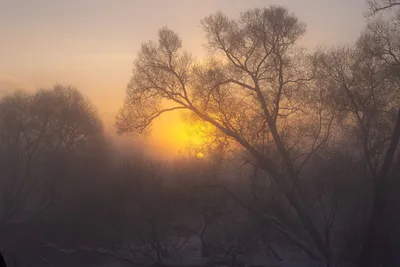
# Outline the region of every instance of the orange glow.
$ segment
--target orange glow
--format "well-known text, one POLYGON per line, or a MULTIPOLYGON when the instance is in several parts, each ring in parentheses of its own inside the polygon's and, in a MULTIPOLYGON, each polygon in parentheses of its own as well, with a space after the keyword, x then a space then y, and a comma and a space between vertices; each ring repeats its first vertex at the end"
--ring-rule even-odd
POLYGON ((183 145, 186 145, 190 147, 198 147, 202 145, 206 141, 204 136, 201 135, 203 134, 192 127, 198 127, 197 125, 193 126, 186 123, 180 120, 172 130, 172 133, 174 141, 183 145))

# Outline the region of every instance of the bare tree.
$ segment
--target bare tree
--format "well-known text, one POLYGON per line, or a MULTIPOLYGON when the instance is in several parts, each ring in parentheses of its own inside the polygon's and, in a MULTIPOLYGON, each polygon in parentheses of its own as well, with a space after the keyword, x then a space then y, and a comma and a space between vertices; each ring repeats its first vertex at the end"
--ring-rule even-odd
POLYGON ((18 209, 27 204, 27 199, 31 198, 30 204, 36 204, 35 209, 41 210, 49 205, 54 196, 54 177, 49 178, 45 175, 40 175, 44 168, 50 168, 49 163, 56 164, 55 159, 60 155, 72 154, 77 155, 82 154, 91 145, 99 144, 96 140, 100 140, 102 136, 102 126, 93 107, 75 88, 57 85, 52 89, 43 89, 31 94, 17 91, 14 95, 6 96, 0 101, 0 144, 2 161, 6 163, 2 169, 2 185, 3 195, 1 221, 8 220, 16 215, 18 209), (31 189, 39 185, 46 185, 50 195, 44 191, 39 194, 31 194, 31 189), (35 203, 32 199, 35 195, 48 195, 48 199, 41 203, 35 203))
POLYGON ((117 119, 117 128, 119 133, 146 133, 155 119, 165 113, 174 110, 188 110, 197 118, 212 125, 229 140, 243 147, 257 164, 269 173, 289 202, 313 241, 312 250, 315 246, 322 257, 327 257, 327 247, 311 217, 309 208, 302 193, 299 177, 302 169, 312 156, 329 138, 333 116, 324 106, 324 97, 312 84, 313 72, 312 65, 304 50, 297 47, 296 42, 305 33, 305 25, 284 8, 273 6, 269 8, 251 10, 243 13, 238 20, 231 20, 221 13, 212 14, 202 21, 211 53, 210 60, 195 63, 191 55, 181 50, 182 42, 176 33, 166 28, 160 29, 158 42, 147 42, 143 44, 136 60, 132 78, 127 88, 125 104, 117 119))
POLYGON ((388 245, 388 233, 385 234, 388 217, 388 206, 393 197, 389 193, 393 183, 393 177, 391 171, 398 148, 400 136, 400 107, 399 74, 400 67, 399 32, 399 17, 394 17, 390 21, 376 20, 370 22, 354 48, 343 47, 327 53, 322 53, 319 58, 323 66, 323 85, 332 100, 331 104, 333 109, 339 111, 340 119, 339 123, 344 130, 343 134, 351 138, 354 146, 360 148, 363 159, 370 174, 374 190, 372 213, 360 258, 360 266, 382 266, 385 257, 384 253, 388 245))
MULTIPOLYGON (((387 102, 389 106, 394 105, 388 114, 390 124, 389 128, 388 143, 384 150, 375 185, 375 193, 374 204, 366 235, 360 257, 360 265, 365 266, 375 266, 380 262, 381 266, 390 266, 387 253, 391 245, 390 240, 390 235, 387 230, 392 215, 390 211, 391 202, 394 201, 392 186, 396 184, 394 180, 395 176, 391 175, 392 167, 396 161, 395 157, 399 150, 400 132, 400 64, 400 17, 396 16, 388 21, 378 20, 371 22, 368 26, 366 31, 360 40, 360 44, 365 51, 377 59, 381 62, 381 68, 385 71, 388 78, 389 85, 392 91, 391 97, 387 102)), ((400 4, 400 3, 391 2, 391 6, 400 4)))

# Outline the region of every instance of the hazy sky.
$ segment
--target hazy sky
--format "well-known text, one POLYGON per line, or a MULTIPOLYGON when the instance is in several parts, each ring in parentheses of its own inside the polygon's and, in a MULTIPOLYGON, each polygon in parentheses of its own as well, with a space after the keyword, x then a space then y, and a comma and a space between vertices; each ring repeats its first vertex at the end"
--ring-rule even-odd
MULTIPOLYGON (((116 112, 122 104, 125 87, 131 75, 132 64, 141 42, 155 38, 158 29, 165 25, 177 31, 182 37, 184 47, 198 57, 202 55, 203 34, 200 25, 200 20, 209 14, 220 10, 230 16, 236 16, 247 9, 275 4, 286 6, 307 24, 308 30, 302 44, 311 49, 319 45, 347 44, 354 41, 366 23, 362 13, 366 10, 365 0, 106 0, 0 0, 0 93, 17 88, 31 89, 50 86, 57 83, 77 86, 84 94, 90 97, 107 123, 112 123, 116 112)), ((164 131, 159 143, 161 147, 176 134, 171 126, 171 119, 166 118, 156 125, 156 132, 164 131)))

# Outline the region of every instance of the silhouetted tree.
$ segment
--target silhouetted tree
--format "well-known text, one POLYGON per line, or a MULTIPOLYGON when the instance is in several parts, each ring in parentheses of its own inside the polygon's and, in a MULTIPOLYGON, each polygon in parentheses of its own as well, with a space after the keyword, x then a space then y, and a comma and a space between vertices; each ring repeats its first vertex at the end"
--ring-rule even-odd
POLYGON ((94 109, 88 101, 74 88, 58 85, 51 89, 43 89, 33 93, 19 92, 2 98, 0 102, 0 143, 2 198, 1 220, 4 221, 16 216, 16 212, 24 208, 40 210, 48 206, 53 198, 55 185, 62 176, 62 165, 67 166, 65 160, 69 157, 84 154, 89 147, 98 145, 103 136, 102 125, 94 109), (41 189, 40 194, 34 190, 38 185, 41 189), (43 201, 40 197, 49 196, 43 201), (30 197, 29 206, 26 201, 30 197), (51 171, 55 172, 50 175, 51 171))
POLYGON ((311 81, 313 77, 313 65, 304 51, 296 46, 297 41, 302 37, 306 26, 284 8, 273 6, 269 8, 251 10, 243 13, 238 20, 231 20, 220 12, 204 18, 202 24, 207 36, 208 45, 212 54, 208 60, 196 63, 188 53, 182 51, 182 42, 176 33, 166 28, 160 29, 158 42, 147 42, 143 44, 136 60, 132 78, 127 88, 125 104, 117 119, 117 128, 119 133, 146 133, 153 121, 162 114, 174 110, 188 110, 197 118, 212 125, 229 140, 242 146, 251 156, 254 163, 267 172, 287 199, 314 244, 304 247, 309 255, 327 257, 327 245, 313 220, 300 184, 301 171, 313 155, 329 138, 333 114, 325 109, 324 97, 311 81), (319 253, 313 252, 315 246, 319 253))
MULTIPOLYGON (((360 43, 364 51, 377 59, 380 64, 380 68, 384 71, 388 80, 388 85, 391 91, 388 93, 387 106, 392 108, 387 113, 389 134, 386 135, 388 142, 382 144, 383 151, 380 161, 378 172, 374 177, 375 179, 374 192, 375 194, 371 218, 369 222, 367 231, 360 257, 360 266, 392 266, 389 257, 394 244, 392 236, 399 232, 398 227, 392 227, 397 211, 393 209, 393 205, 396 201, 396 191, 398 183, 392 171, 394 165, 396 161, 396 153, 399 157, 400 125, 400 27, 400 17, 397 15, 387 21, 378 19, 369 23, 365 32, 361 38, 360 43)), ((400 4, 398 1, 389 1, 385 4, 387 8, 400 4)), ((379 131, 381 134, 385 134, 385 128, 381 123, 379 131)), ((376 11, 384 9, 383 7, 376 11)))
POLYGON ((338 111, 340 119, 339 123, 343 129, 343 133, 352 139, 351 143, 359 150, 364 163, 370 174, 365 181, 370 181, 374 189, 373 205, 371 218, 369 222, 365 240, 362 247, 361 260, 360 266, 379 266, 384 263, 385 255, 384 251, 388 250, 389 234, 387 230, 388 221, 391 215, 387 208, 395 195, 389 193, 393 185, 393 178, 391 170, 396 158, 400 136, 400 93, 399 88, 400 52, 399 48, 400 32, 398 16, 389 21, 377 20, 370 22, 354 48, 339 48, 329 52, 320 54, 319 59, 322 64, 323 74, 319 76, 324 81, 320 84, 327 90, 331 103, 332 108, 338 111))

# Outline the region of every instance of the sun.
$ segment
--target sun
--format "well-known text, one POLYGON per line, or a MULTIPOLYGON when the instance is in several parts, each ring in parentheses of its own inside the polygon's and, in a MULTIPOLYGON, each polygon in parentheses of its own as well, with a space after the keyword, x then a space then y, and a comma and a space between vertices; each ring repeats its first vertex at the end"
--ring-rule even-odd
POLYGON ((204 158, 204 154, 201 152, 197 152, 196 155, 196 157, 198 160, 202 160, 204 158))

